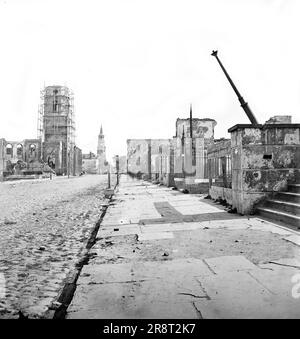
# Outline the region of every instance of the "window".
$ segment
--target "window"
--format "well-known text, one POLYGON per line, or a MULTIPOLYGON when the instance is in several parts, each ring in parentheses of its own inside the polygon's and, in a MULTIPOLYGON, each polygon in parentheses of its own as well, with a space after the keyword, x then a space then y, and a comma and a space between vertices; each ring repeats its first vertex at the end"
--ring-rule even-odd
POLYGON ((31 144, 29 148, 31 154, 34 153, 36 149, 36 145, 35 144, 31 144))
POLYGON ((18 144, 17 147, 17 156, 22 156, 23 154, 23 148, 22 144, 18 144))
POLYGON ((7 144, 6 149, 6 153, 7 155, 11 155, 12 157, 13 153, 13 148, 11 144, 7 144))

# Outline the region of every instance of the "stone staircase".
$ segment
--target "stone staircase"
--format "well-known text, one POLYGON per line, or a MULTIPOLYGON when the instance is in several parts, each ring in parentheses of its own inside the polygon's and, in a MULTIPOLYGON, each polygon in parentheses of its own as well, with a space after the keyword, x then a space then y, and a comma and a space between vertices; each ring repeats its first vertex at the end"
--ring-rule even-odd
POLYGON ((300 230, 300 184, 289 184, 287 192, 278 192, 274 193, 272 197, 265 201, 262 205, 257 208, 257 213, 263 217, 270 219, 276 222, 277 221, 281 222, 296 229, 300 230))

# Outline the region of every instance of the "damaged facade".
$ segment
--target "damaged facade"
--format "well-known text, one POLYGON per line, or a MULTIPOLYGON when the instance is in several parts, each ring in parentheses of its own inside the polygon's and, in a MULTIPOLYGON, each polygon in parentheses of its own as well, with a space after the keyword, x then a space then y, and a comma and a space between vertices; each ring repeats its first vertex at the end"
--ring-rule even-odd
POLYGON ((38 139, 26 139, 22 141, 8 141, 4 139, 0 139, 0 180, 16 177, 25 177, 30 174, 35 176, 46 175, 52 172, 58 175, 77 175, 81 173, 82 169, 82 157, 81 150, 75 145, 75 124, 73 106, 73 95, 67 87, 63 86, 47 86, 41 92, 41 102, 38 120, 38 139))
POLYGON ((300 129, 300 124, 292 124, 290 116, 275 116, 262 125, 254 125, 242 124, 236 125, 229 129, 231 136, 231 140, 224 140, 220 142, 216 142, 209 148, 208 152, 210 187, 209 193, 213 199, 221 199, 225 200, 237 210, 240 214, 247 214, 255 212, 257 206, 266 199, 273 196, 277 192, 287 191, 288 184, 300 183, 300 141, 299 137, 300 129))
MULTIPOLYGON (((130 175, 158 182, 194 193, 208 192, 213 199, 222 199, 240 214, 252 214, 260 204, 277 192, 285 191, 289 184, 300 183, 300 124, 292 124, 290 116, 276 116, 271 118, 264 124, 242 124, 236 125, 229 129, 231 139, 214 139, 214 129, 216 122, 212 119, 176 119, 176 136, 171 139, 127 139, 128 159, 128 171, 130 175)), ((296 204, 300 199, 296 197, 296 204)))
POLYGON ((177 119, 176 124, 176 133, 175 137, 168 139, 127 139, 127 169, 129 174, 136 177, 157 181, 169 186, 174 186, 180 189, 187 189, 191 192, 208 192, 207 160, 207 147, 213 142, 214 138, 214 128, 217 122, 212 119, 193 119, 191 110, 189 119, 177 119))
POLYGON ((0 179, 11 175, 19 176, 17 175, 32 175, 36 173, 41 174, 48 169, 40 162, 41 154, 41 143, 40 139, 28 139, 17 141, 9 141, 3 138, 0 141, 0 179))

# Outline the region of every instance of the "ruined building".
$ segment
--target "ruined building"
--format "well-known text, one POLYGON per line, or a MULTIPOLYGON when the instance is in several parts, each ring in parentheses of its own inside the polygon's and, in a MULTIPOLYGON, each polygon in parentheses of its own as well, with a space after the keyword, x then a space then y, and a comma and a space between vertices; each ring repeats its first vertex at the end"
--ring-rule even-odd
POLYGON ((47 86, 41 92, 41 103, 38 116, 38 138, 33 138, 16 141, 8 141, 4 138, 0 138, 0 180, 7 179, 14 179, 36 177, 48 174, 52 172, 58 175, 77 175, 82 171, 81 166, 82 160, 81 151, 75 144, 75 126, 73 102, 73 96, 71 92, 67 87, 61 86, 47 86))
POLYGON ((97 156, 92 152, 88 152, 90 153, 84 154, 82 156, 82 168, 85 173, 90 174, 97 174, 97 165, 98 161, 97 156))
POLYGON ((109 165, 106 159, 106 149, 105 142, 102 125, 101 124, 100 132, 98 136, 97 156, 98 165, 97 166, 97 170, 98 174, 103 174, 107 173, 109 169, 109 165))
POLYGON ((39 139, 28 139, 16 141, 10 141, 0 137, 0 181, 10 176, 12 178, 17 178, 20 176, 31 176, 37 174, 41 174, 46 171, 51 169, 46 167, 40 162, 41 156, 41 143, 39 139))
POLYGON ((70 89, 64 86, 48 86, 43 89, 41 93, 41 102, 39 120, 39 137, 41 138, 43 147, 42 154, 43 160, 55 171, 57 175, 75 175, 80 173, 81 171, 82 156, 81 151, 75 144, 75 122, 73 98, 73 94, 70 89))
POLYGON ((208 188, 207 163, 206 159, 208 146, 214 141, 214 129, 216 124, 215 120, 207 118, 201 119, 192 117, 192 106, 190 109, 190 117, 186 119, 177 119, 176 124, 176 134, 173 138, 167 139, 128 139, 127 142, 127 170, 130 175, 147 179, 159 181, 169 186, 174 186, 180 189, 187 189, 191 192, 207 192, 208 188))
POLYGON ((128 155, 128 173, 133 176, 141 178, 187 190, 191 193, 202 193, 207 192, 214 199, 222 201, 230 205, 232 209, 242 214, 258 213, 271 219, 282 221, 290 225, 300 227, 299 206, 300 180, 300 123, 292 123, 290 116, 274 116, 263 124, 237 124, 229 129, 230 139, 214 139, 214 129, 216 122, 211 119, 176 119, 176 136, 171 139, 127 139, 128 155))
POLYGON ((210 186, 209 193, 213 199, 224 199, 240 213, 247 214, 259 211, 263 215, 295 225, 300 226, 300 218, 294 214, 299 210, 299 197, 300 169, 300 124, 292 123, 290 116, 274 116, 263 124, 238 124, 232 127, 227 131, 231 134, 231 139, 216 140, 208 149, 208 162, 210 186), (267 203, 263 209, 260 203, 267 203))

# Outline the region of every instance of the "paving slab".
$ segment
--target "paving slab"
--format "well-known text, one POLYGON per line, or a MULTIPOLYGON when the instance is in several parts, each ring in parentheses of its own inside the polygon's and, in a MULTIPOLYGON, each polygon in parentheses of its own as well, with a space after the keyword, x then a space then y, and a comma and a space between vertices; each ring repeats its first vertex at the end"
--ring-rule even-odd
POLYGON ((140 234, 141 232, 140 226, 139 225, 131 226, 123 226, 123 225, 120 227, 117 226, 113 227, 103 227, 102 226, 101 231, 99 234, 100 237, 107 237, 125 235, 136 234, 140 234))
POLYGON ((224 273, 226 274, 230 272, 241 271, 246 271, 256 269, 258 267, 248 260, 243 256, 220 256, 222 257, 213 258, 209 258, 204 260, 211 269, 211 270, 217 274, 224 273))
MULTIPOLYGON (((107 302, 107 306, 105 309, 99 308, 97 303, 95 303, 94 308, 84 309, 75 309, 71 308, 67 315, 67 319, 197 319, 197 312, 192 303, 176 303, 172 301, 164 302, 157 300, 149 304, 148 300, 143 300, 138 304, 130 304, 126 301, 120 303, 120 299, 117 295, 114 299, 110 294, 107 302), (114 307, 113 303, 116 303, 120 304, 119 308, 114 307)), ((93 292, 84 290, 81 293, 91 293, 93 292)), ((97 296, 97 289, 94 294, 97 296)), ((100 299, 101 303, 102 299, 100 299)))
POLYGON ((300 236, 298 235, 291 235, 289 236, 284 238, 284 239, 297 245, 300 246, 300 236))
POLYGON ((198 202, 193 205, 187 205, 175 204, 171 202, 170 204, 180 213, 184 215, 189 215, 207 213, 221 213, 225 211, 209 205, 198 202))
POLYGON ((222 228, 223 228, 235 230, 241 229, 239 230, 245 229, 249 229, 247 228, 251 227, 244 222, 248 219, 243 218, 245 219, 240 219, 218 220, 201 221, 202 228, 203 227, 205 227, 213 229, 222 228))
POLYGON ((169 239, 174 238, 174 234, 171 232, 155 232, 151 233, 149 232, 147 233, 142 233, 138 235, 138 240, 141 241, 149 241, 154 240, 169 239))
POLYGON ((296 318, 300 318, 300 307, 299 300, 283 298, 272 293, 258 281, 251 277, 248 272, 231 272, 231 275, 224 272, 214 276, 199 277, 202 285, 205 289, 211 300, 200 300, 195 302, 195 305, 204 318, 209 319, 247 319, 296 318))
POLYGON ((274 234, 285 235, 290 235, 294 234, 294 231, 285 228, 270 222, 257 218, 250 218, 247 222, 248 225, 251 226, 251 229, 274 233, 274 234))
POLYGON ((165 224, 160 224, 150 225, 152 224, 144 225, 140 226, 141 232, 144 233, 166 232, 185 231, 187 231, 199 229, 204 227, 199 223, 167 223, 165 224))
POLYGON ((207 295, 195 277, 199 275, 207 276, 212 274, 202 260, 190 258, 171 261, 121 264, 88 265, 83 268, 73 300, 68 310, 67 318, 146 318, 171 319, 198 318, 199 315, 193 304, 196 300, 207 299, 207 295))
POLYGON ((274 270, 279 269, 278 266, 281 267, 282 271, 285 267, 283 266, 294 268, 292 267, 300 269, 300 258, 299 253, 297 258, 282 258, 277 260, 273 260, 272 262, 264 264, 260 264, 259 266, 264 268, 268 268, 274 270))
MULTIPOLYGON (((268 290, 271 294, 283 297, 288 301, 292 301, 294 299, 292 295, 292 289, 295 284, 292 280, 292 277, 300 273, 300 268, 290 267, 286 267, 278 265, 273 265, 268 267, 273 269, 269 270, 260 269, 249 271, 249 274, 257 281, 268 290)), ((299 313, 300 311, 300 302, 299 304, 299 313)))

